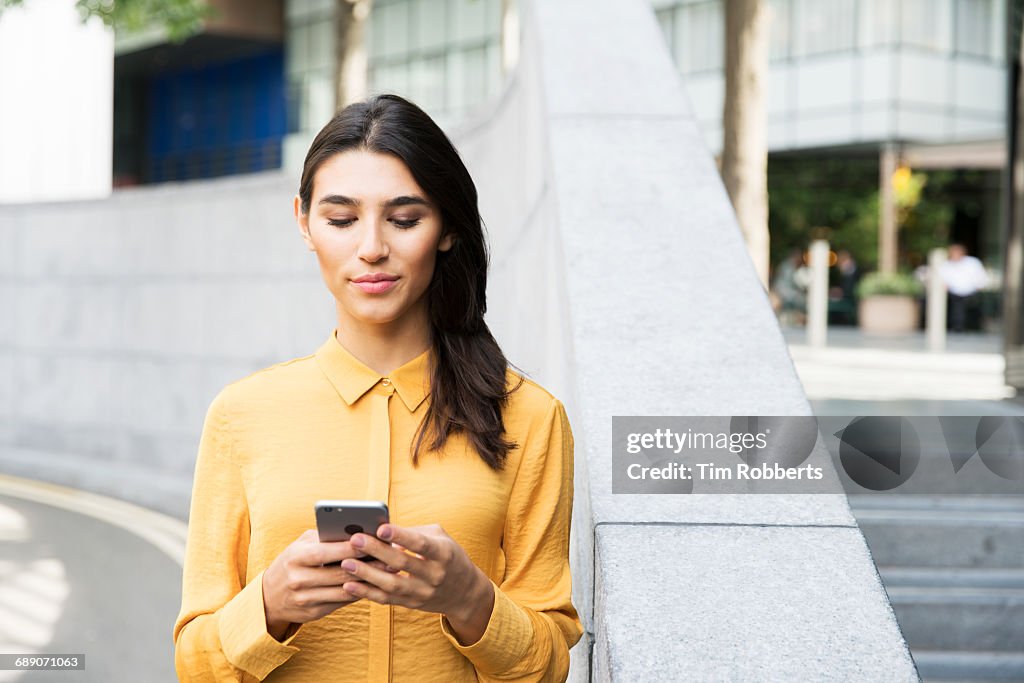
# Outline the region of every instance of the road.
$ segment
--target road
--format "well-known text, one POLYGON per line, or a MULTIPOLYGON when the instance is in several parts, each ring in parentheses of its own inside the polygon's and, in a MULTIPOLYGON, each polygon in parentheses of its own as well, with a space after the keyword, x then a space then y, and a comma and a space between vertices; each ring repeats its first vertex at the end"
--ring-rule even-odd
MULTIPOLYGON (((87 494, 67 493, 52 504, 8 494, 3 477, 0 486, 0 653, 85 654, 84 671, 0 671, 0 681, 132 681, 174 681, 172 629, 180 604, 181 567, 178 560, 150 540, 139 535, 140 521, 153 513, 137 512, 119 502, 101 510, 103 499, 87 494)), ((47 498, 54 487, 46 487, 38 498, 47 498)), ((163 546, 176 552, 174 541, 163 546)))

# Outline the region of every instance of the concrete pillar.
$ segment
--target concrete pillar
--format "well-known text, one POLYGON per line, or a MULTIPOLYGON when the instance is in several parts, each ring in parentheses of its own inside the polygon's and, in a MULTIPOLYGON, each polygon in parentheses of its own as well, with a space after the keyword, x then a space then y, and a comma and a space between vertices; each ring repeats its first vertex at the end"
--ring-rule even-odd
POLYGON ((814 240, 810 248, 810 261, 811 277, 808 290, 807 309, 807 336, 808 344, 813 347, 825 347, 827 339, 828 289, 829 245, 826 240, 814 240))
POLYGON ((926 333, 928 350, 937 352, 944 351, 946 344, 946 288, 940 274, 940 268, 946 260, 946 249, 937 248, 930 251, 928 262, 928 273, 926 287, 926 333))

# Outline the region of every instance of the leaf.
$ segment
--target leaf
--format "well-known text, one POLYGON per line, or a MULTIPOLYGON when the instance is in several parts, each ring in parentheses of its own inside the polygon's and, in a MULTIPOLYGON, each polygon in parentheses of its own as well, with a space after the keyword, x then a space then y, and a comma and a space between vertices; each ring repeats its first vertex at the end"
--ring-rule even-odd
MULTIPOLYGON (((116 31, 134 32, 153 26, 158 26, 166 30, 169 40, 177 44, 202 30, 204 22, 216 16, 217 10, 201 0, 110 0, 76 0, 75 6, 83 23, 95 16, 116 31)), ((26 0, 0 0, 0 15, 7 9, 24 5, 26 0)), ((43 0, 29 0, 34 2, 43 0)))

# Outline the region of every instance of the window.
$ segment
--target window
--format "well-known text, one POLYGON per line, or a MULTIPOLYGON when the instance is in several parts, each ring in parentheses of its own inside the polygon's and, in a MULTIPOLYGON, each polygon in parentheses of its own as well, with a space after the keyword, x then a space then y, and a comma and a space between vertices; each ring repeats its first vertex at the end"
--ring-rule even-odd
POLYGON ((147 182, 193 179, 253 172, 279 167, 281 163, 281 141, 285 131, 285 113, 283 53, 278 46, 269 51, 234 61, 194 66, 166 73, 149 79, 146 89, 146 111, 148 111, 141 180, 147 182))
POLYGON ((903 0, 900 16, 901 43, 908 45, 945 52, 951 49, 951 31, 952 0, 903 0))
POLYGON ((790 33, 790 16, 791 0, 769 0, 767 7, 768 13, 769 48, 769 60, 783 60, 789 57, 791 40, 790 33))
POLYGON ((687 73, 722 69, 724 65, 724 8, 721 2, 711 1, 684 5, 678 8, 675 24, 676 33, 675 37, 677 62, 682 72, 687 73))
POLYGON ((376 0, 370 19, 369 84, 371 91, 395 92, 409 97, 441 122, 456 120, 498 91, 502 78, 500 58, 501 28, 501 0, 376 0))
POLYGON ((851 50, 855 46, 856 8, 855 0, 796 0, 793 29, 795 40, 794 48, 797 56, 808 56, 826 53, 851 50))
POLYGON ((413 37, 412 48, 418 50, 444 50, 446 36, 445 27, 448 22, 447 15, 446 0, 421 0, 418 4, 417 19, 413 37))
POLYGON ((316 0, 305 0, 298 3, 288 3, 286 53, 285 61, 287 97, 287 131, 318 130, 331 116, 334 110, 334 31, 333 7, 330 1, 316 0))
MULTIPOLYGON (((674 60, 683 74, 719 70, 724 67, 724 0, 650 0, 653 9, 674 60)), ((793 0, 767 0, 766 7, 768 23, 770 60, 787 59, 790 55, 790 17, 793 0)))
POLYGON ((993 0, 957 0, 956 23, 956 51, 962 54, 995 59, 999 53, 997 45, 999 35, 994 37, 994 17, 995 9, 993 5, 993 0))
POLYGON ((859 46, 864 47, 885 46, 894 44, 897 40, 897 20, 901 12, 900 4, 891 0, 860 0, 858 9, 859 29, 859 46))
POLYGON ((446 87, 445 77, 446 71, 446 63, 444 55, 440 55, 418 60, 411 65, 411 73, 410 96, 418 104, 427 111, 436 111, 444 108, 446 87))

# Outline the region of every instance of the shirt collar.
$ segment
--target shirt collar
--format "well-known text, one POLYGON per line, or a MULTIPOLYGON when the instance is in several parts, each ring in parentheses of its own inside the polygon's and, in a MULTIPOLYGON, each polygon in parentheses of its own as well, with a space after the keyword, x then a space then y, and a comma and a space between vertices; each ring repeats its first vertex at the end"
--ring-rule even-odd
MULTIPOLYGON (((384 376, 371 369, 349 352, 337 339, 334 329, 328 338, 316 352, 315 357, 320 367, 347 405, 351 405, 380 381, 384 376)), ((429 387, 429 364, 430 348, 387 375, 402 400, 410 411, 415 411, 425 398, 429 387)))

